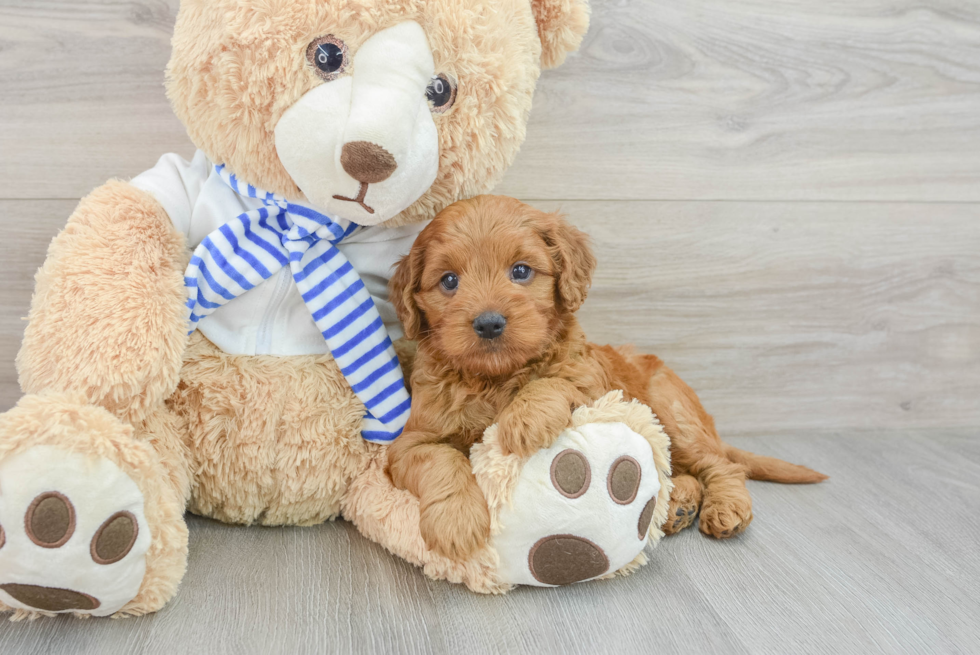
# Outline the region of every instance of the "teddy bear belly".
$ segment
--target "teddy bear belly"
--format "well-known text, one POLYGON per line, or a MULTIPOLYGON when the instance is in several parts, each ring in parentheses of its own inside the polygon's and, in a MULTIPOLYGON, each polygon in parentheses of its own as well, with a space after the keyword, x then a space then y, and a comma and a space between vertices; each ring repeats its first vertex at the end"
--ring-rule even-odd
POLYGON ((194 335, 185 355, 180 384, 168 404, 187 421, 187 440, 191 478, 190 512, 232 523, 275 525, 318 523, 338 516, 341 499, 351 478, 366 465, 370 446, 359 434, 363 409, 329 355, 284 357, 226 355, 200 335, 194 335))

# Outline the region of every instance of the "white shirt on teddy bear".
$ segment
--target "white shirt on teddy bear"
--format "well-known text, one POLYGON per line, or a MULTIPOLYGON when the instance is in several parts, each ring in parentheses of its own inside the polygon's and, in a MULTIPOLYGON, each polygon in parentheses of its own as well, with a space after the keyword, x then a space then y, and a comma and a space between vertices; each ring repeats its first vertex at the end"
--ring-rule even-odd
MULTIPOLYGON (((240 355, 270 354, 278 356, 324 354, 329 350, 297 288, 288 266, 246 293, 230 301, 202 320, 198 328, 209 340, 226 353, 240 355)), ((131 184, 152 194, 168 213, 176 229, 184 234, 191 249, 196 248, 206 236, 244 212, 263 206, 260 200, 239 195, 223 181, 203 152, 198 151, 190 163, 173 153, 162 156, 154 167, 134 178, 131 184)), ((376 305, 389 334, 393 340, 404 335, 388 295, 387 285, 398 260, 408 253, 417 235, 424 227, 425 223, 389 229, 381 226, 362 228, 340 243, 339 248, 359 274, 376 305)))

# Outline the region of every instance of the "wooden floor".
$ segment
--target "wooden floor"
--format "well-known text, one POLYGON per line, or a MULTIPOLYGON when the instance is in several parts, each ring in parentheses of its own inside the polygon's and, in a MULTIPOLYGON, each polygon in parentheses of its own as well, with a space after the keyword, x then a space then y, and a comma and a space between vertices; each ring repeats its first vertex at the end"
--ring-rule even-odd
MULTIPOLYGON (((503 598, 485 598, 427 579, 341 523, 306 529, 243 529, 193 519, 189 573, 176 600, 156 616, 127 621, 0 623, 0 652, 543 652, 977 652, 980 637, 980 288, 980 3, 970 0, 593 0, 593 25, 581 52, 541 79, 525 146, 498 191, 561 210, 595 237, 600 267, 581 318, 593 340, 635 344, 664 358, 698 390, 724 435, 742 447, 805 462, 833 476, 816 488, 753 484, 758 518, 745 536, 719 544, 691 532, 665 541, 648 567, 629 579, 548 591, 523 589, 503 598)), ((0 272, 0 412, 19 398, 14 365, 37 266, 79 197, 110 177, 132 177, 170 150, 189 156, 194 150, 165 100, 162 84, 177 0, 0 0, 0 219, 5 241, 0 272)))

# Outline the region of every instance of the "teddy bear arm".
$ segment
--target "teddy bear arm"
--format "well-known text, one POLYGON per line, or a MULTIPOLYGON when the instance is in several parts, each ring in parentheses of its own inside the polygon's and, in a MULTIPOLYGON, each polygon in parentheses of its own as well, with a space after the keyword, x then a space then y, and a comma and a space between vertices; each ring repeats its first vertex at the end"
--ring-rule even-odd
POLYGON ((59 235, 50 244, 45 263, 36 275, 36 285, 22 346, 17 358, 21 387, 27 393, 76 391, 127 421, 136 423, 175 390, 187 341, 183 273, 189 255, 182 235, 175 230, 164 208, 150 194, 122 181, 110 181, 82 200, 59 235))

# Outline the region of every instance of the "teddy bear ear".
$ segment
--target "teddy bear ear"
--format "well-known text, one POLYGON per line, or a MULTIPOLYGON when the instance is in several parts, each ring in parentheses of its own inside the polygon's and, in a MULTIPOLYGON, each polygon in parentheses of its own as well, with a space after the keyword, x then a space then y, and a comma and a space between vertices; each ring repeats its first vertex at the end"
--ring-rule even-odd
POLYGON ((578 48, 589 26, 589 7, 588 0, 531 0, 532 9, 537 24, 539 36, 542 46, 541 66, 546 69, 556 67, 564 61, 567 54, 578 48))

